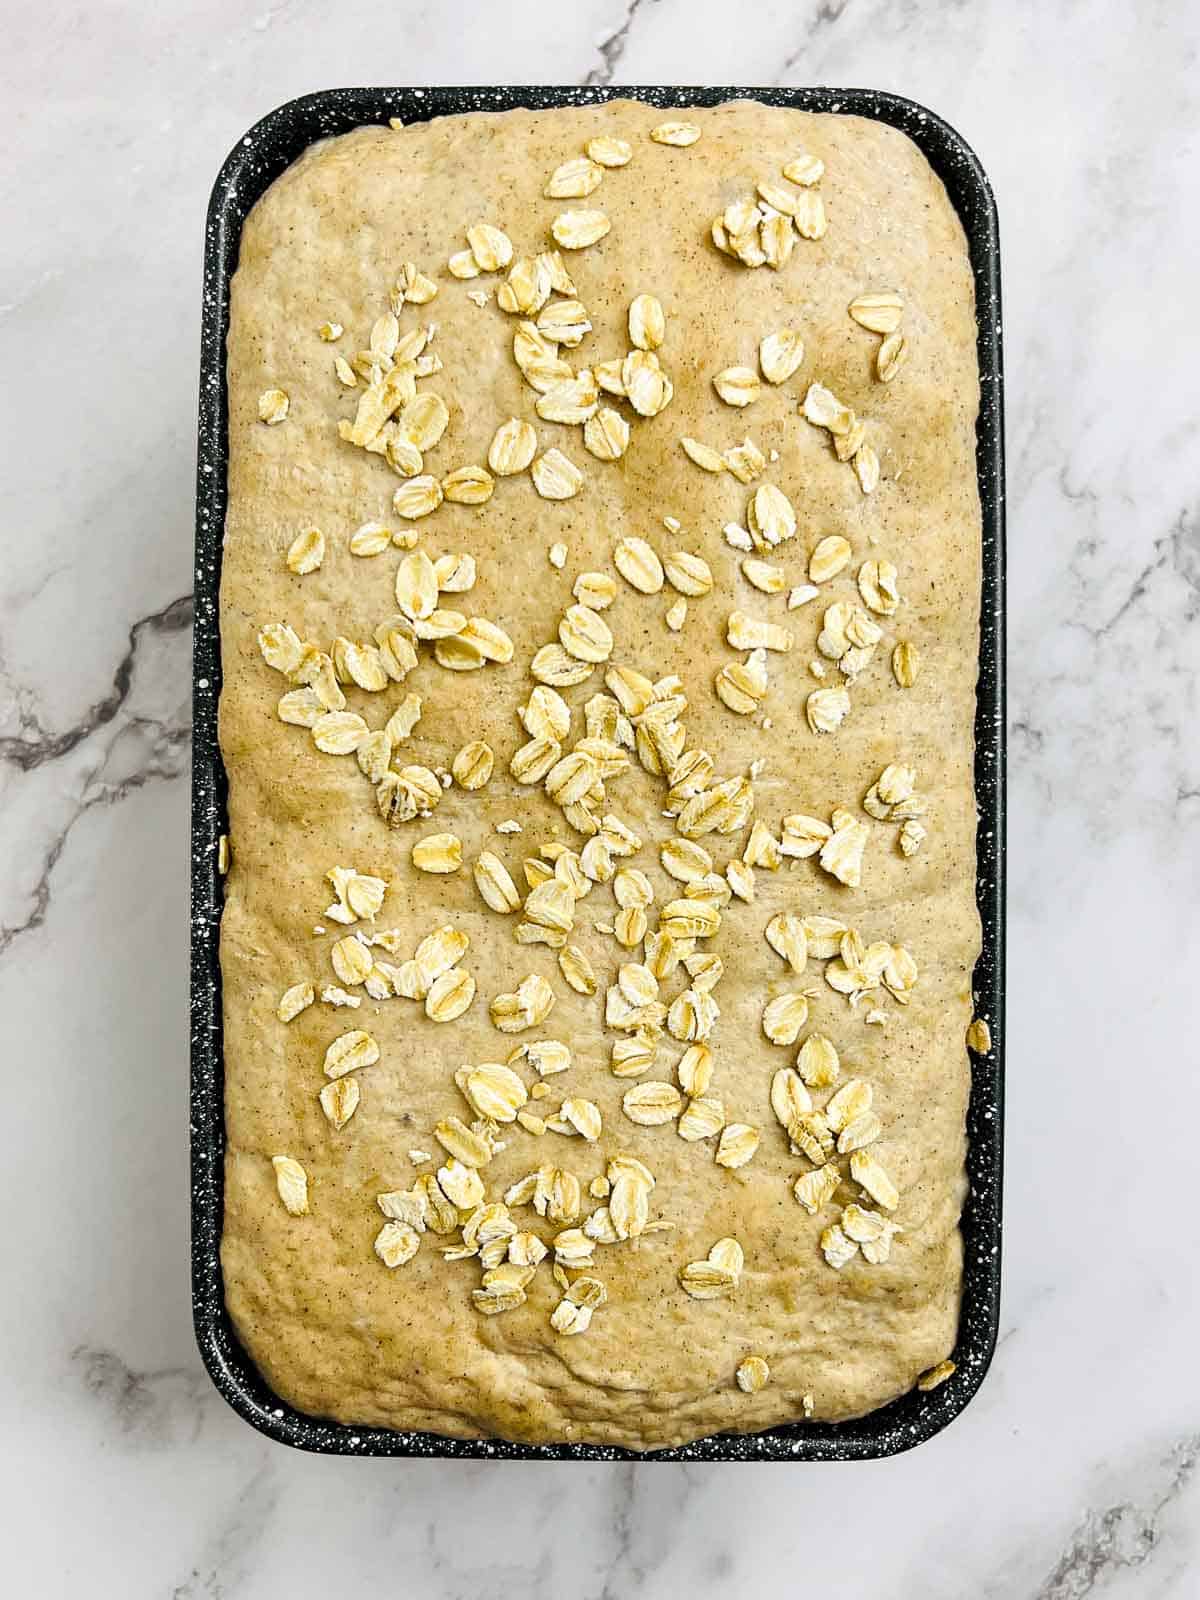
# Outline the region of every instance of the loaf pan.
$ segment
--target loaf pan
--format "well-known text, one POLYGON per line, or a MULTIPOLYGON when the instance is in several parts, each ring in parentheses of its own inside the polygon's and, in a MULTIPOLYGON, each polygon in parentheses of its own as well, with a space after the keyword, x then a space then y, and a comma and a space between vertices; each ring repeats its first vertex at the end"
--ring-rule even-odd
POLYGON ((194 726, 192 823, 191 1078, 192 1289, 196 1335, 205 1365, 222 1396, 253 1426, 277 1441, 315 1452, 352 1455, 604 1460, 862 1460, 894 1455, 932 1437, 957 1416, 975 1393, 989 1365, 997 1335, 1001 1269, 1001 1207, 1004 1032, 1004 830, 1005 826, 1004 515, 1001 316, 997 217, 990 185, 974 153, 946 123, 914 101, 860 89, 444 87, 421 89, 356 88, 316 93, 290 102, 263 118, 239 141, 218 174, 207 216, 201 351, 195 554, 194 726), (225 775, 217 740, 217 709, 221 680, 218 597, 227 490, 228 425, 225 355, 230 289, 244 219, 266 189, 312 142, 397 116, 407 123, 467 112, 588 105, 623 96, 664 107, 708 106, 743 97, 802 111, 869 116, 901 130, 917 144, 945 185, 965 229, 976 286, 981 403, 977 432, 977 472, 982 510, 983 558, 975 771, 978 814, 977 897, 983 945, 974 973, 975 1010, 990 1023, 992 1048, 986 1056, 974 1055, 967 1127, 969 1192, 963 1211, 964 1271, 955 1376, 931 1393, 915 1391, 855 1421, 785 1425, 752 1435, 716 1435, 682 1447, 645 1454, 585 1445, 534 1447, 497 1440, 465 1440, 332 1422, 294 1410, 269 1388, 236 1338, 225 1304, 220 1259, 225 1141, 219 924, 223 894, 218 843, 227 830, 225 775))

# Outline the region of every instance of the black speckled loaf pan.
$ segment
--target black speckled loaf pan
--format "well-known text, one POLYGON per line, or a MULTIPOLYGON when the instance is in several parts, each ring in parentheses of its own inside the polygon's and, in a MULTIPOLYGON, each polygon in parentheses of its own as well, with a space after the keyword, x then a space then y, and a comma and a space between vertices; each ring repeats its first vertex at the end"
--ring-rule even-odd
POLYGON ((351 1455, 603 1460, 854 1460, 895 1455, 935 1435, 963 1410, 981 1383, 995 1347, 1000 1297, 1004 1025, 1004 830, 1005 826, 1004 497, 1000 282, 997 217, 990 185, 976 157, 955 131, 922 106, 896 96, 854 89, 500 87, 496 88, 346 89, 308 95, 273 111, 248 132, 226 160, 214 186, 207 219, 201 356, 196 533, 192 851, 191 1092, 192 1276, 195 1330, 203 1360, 219 1391, 240 1415, 271 1438, 306 1450, 351 1455), (919 146, 948 190, 967 234, 977 293, 982 398, 977 431, 977 467, 983 515, 983 567, 976 747, 978 826, 977 896, 984 940, 973 978, 977 1012, 991 1024, 992 1050, 972 1058, 967 1161, 970 1187, 961 1222, 966 1252, 955 1376, 931 1393, 914 1391, 856 1421, 787 1425, 754 1435, 721 1435, 646 1456, 614 1448, 568 1445, 538 1448, 494 1440, 459 1441, 435 1435, 350 1426, 299 1413, 270 1390, 237 1340, 225 1307, 219 1250, 222 1225, 224 1130, 221 988, 217 938, 223 896, 217 842, 226 829, 226 780, 217 741, 217 704, 221 681, 218 594, 226 497, 228 427, 225 355, 230 286, 245 216, 270 183, 314 141, 398 115, 405 123, 464 112, 584 105, 627 96, 662 106, 710 106, 732 98, 751 98, 800 110, 872 117, 902 130, 919 146))

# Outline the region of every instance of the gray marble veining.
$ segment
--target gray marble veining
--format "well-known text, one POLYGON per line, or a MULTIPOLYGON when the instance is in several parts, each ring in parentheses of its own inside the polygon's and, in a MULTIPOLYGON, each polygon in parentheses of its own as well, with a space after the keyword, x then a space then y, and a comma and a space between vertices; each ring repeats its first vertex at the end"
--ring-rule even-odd
POLYGON ((232 0, 78 7, 18 0, 0 70, 11 129, 0 175, 8 225, 0 269, 6 507, 0 610, 0 985, 7 1050, 0 1386, 6 1423, 0 1493, 19 1536, 0 1555, 9 1593, 245 1597, 389 1591, 507 1600, 515 1593, 621 1600, 820 1585, 881 1600, 1187 1600, 1200 1590, 1200 1395, 1194 1354, 1200 1295, 1190 1263, 1194 1124, 1200 1104, 1190 1007, 1200 949, 1200 742, 1200 454, 1194 389, 1200 338, 1189 312, 1200 233, 1193 197, 1200 118, 1200 17, 1187 1, 803 0, 586 0, 564 6, 232 0), (1004 250, 1010 453, 1010 1074, 1005 1331, 991 1377, 963 1418, 929 1446, 888 1463, 816 1468, 352 1462, 291 1455, 245 1429, 208 1387, 191 1344, 186 1268, 186 800, 190 540, 200 248, 208 187, 227 148, 262 111, 302 91, 385 76, 401 81, 865 83, 922 99, 958 127, 980 154, 998 193, 1004 250))

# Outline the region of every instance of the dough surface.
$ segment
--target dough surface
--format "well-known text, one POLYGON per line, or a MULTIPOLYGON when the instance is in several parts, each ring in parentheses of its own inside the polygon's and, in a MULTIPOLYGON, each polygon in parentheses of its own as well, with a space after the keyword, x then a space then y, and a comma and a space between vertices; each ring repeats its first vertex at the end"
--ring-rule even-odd
MULTIPOLYGON (((312 148, 267 191, 246 222, 231 298, 229 504, 221 588, 223 683, 220 717, 233 853, 221 930, 228 1149, 222 1258, 228 1304, 240 1337, 272 1387, 301 1410, 362 1425, 649 1449, 801 1419, 848 1419, 896 1398, 953 1349, 958 1322, 971 977, 977 954, 973 740, 981 553, 974 431, 978 393, 972 277, 961 227, 941 184, 906 137, 876 122, 738 103, 677 113, 704 131, 691 149, 653 144, 647 131, 671 114, 624 100, 592 108, 451 117, 398 130, 370 126, 312 148), (492 848, 524 889, 521 861, 551 839, 582 846, 542 791, 509 778, 533 650, 551 640, 580 571, 613 572, 613 545, 630 535, 704 556, 716 581, 675 634, 663 622, 675 591, 643 596, 617 577, 613 661, 685 681, 687 739, 729 776, 760 760, 756 813, 777 833, 783 814, 853 810, 888 763, 910 762, 929 807, 924 847, 905 860, 894 823, 871 822, 861 889, 844 888, 809 858, 757 873, 754 904, 732 901, 709 948, 723 958, 713 1086, 728 1119, 762 1129, 758 1154, 738 1171, 714 1165, 713 1147, 624 1117, 602 992, 627 954, 598 930, 617 910, 608 885, 579 902, 574 934, 602 978, 595 999, 568 989, 550 949, 515 943, 515 922, 484 907, 468 870, 434 878, 412 867, 411 844, 430 831, 458 834, 467 863, 492 848), (365 640, 394 607, 399 550, 356 559, 347 537, 369 519, 403 527, 390 508, 398 478, 383 461, 338 439, 357 397, 336 382, 332 358, 363 349, 403 261, 410 259, 439 284, 436 300, 401 312, 401 331, 432 321, 444 369, 418 386, 443 396, 451 420, 425 471, 483 463, 496 426, 519 415, 584 472, 583 492, 561 503, 540 499, 527 474, 499 480, 487 505, 446 504, 413 526, 425 551, 473 554, 477 585, 441 602, 495 621, 515 641, 514 661, 469 674, 444 671, 423 644, 418 669, 380 695, 347 688, 348 704, 378 728, 409 690, 425 705, 405 759, 445 769, 465 741, 485 738, 496 753, 495 777, 478 793, 449 788, 431 818, 389 830, 353 757, 328 756, 274 711, 286 683, 262 661, 255 635, 282 620, 326 650, 336 635, 365 640), (548 1324, 561 1293, 544 1261, 519 1309, 484 1318, 472 1306, 478 1261, 445 1262, 431 1232, 412 1261, 390 1272, 373 1253, 379 1191, 406 1188, 443 1160, 432 1124, 451 1113, 471 1118, 451 1075, 538 1037, 566 1040, 574 1063, 530 1109, 549 1114, 566 1094, 594 1100, 604 1120, 598 1143, 511 1127, 486 1174, 489 1198, 551 1160, 588 1183, 619 1150, 639 1157, 657 1177, 649 1211, 672 1228, 595 1251, 608 1299, 584 1334, 566 1338, 548 1324), (519 256, 552 247, 547 227, 563 209, 602 208, 613 224, 606 239, 565 257, 595 330, 567 357, 575 367, 626 354, 628 302, 653 293, 667 314, 661 357, 675 401, 653 420, 633 418, 629 452, 615 464, 588 455, 579 429, 540 421, 511 351, 516 322, 494 303, 502 273, 457 282, 445 268, 476 220, 506 228, 519 256), (831 1269, 817 1244, 840 1204, 811 1217, 791 1195, 808 1162, 792 1153, 768 1101, 772 1073, 796 1058, 761 1033, 762 1006, 774 993, 812 988, 809 1027, 838 1047, 843 1076, 868 1079, 884 1129, 876 1151, 901 1191, 890 1260, 831 1269), (338 864, 386 878, 390 887, 375 926, 418 938, 447 921, 468 933, 477 998, 460 1020, 439 1026, 405 998, 335 1010, 319 1001, 285 1026, 274 1009, 292 983, 333 984, 327 870, 338 864), (912 951, 921 974, 906 1008, 880 990, 889 1025, 872 1026, 824 981, 822 960, 794 979, 762 936, 771 916, 825 914, 912 951), (709 243, 711 218, 804 149, 823 157, 827 235, 798 245, 783 270, 743 268, 709 243), (869 558, 895 561, 902 601, 835 734, 810 732, 804 700, 820 684, 809 671, 825 606, 858 598, 853 575, 869 558), (799 585, 818 538, 840 532, 854 548, 851 564, 797 611, 749 586, 722 534, 762 481, 776 483, 797 507, 798 535, 769 555, 799 585), (762 716, 735 717, 712 692, 733 608, 790 628, 792 652, 772 655, 762 716), (810 380, 823 382, 866 420, 883 475, 870 496, 798 409, 810 380), (756 367, 759 339, 789 326, 801 330, 806 352, 797 374, 741 411, 721 403, 710 380, 726 366, 756 367), (353 1026, 374 1034, 382 1059, 360 1072, 361 1106, 339 1133, 318 1105, 325 1047, 353 1026), (599 132, 629 138, 635 155, 585 200, 543 199, 547 175, 599 132), (874 378, 877 338, 846 315, 855 295, 885 288, 902 293, 909 360, 891 384, 874 378), (513 1037, 496 1032, 487 1003, 534 971, 551 981, 557 1001, 545 1025, 513 1037), (741 1241, 746 1267, 730 1298, 691 1300, 677 1276, 724 1235, 741 1241), (778 457, 751 486, 699 470, 679 447, 684 434, 726 450, 747 436, 778 457), (300 1160, 309 1175, 310 1214, 289 1216, 275 1191, 274 1154, 300 1160), (309 525, 327 537, 320 570, 293 577, 284 552, 309 525), (921 652, 916 686, 900 690, 889 665, 899 637, 921 652), (767 1359, 771 1381, 745 1394, 733 1374, 749 1354, 767 1359), (259 422, 258 396, 278 386, 291 398, 283 424, 259 422), (327 319, 347 330, 336 345, 316 336, 327 319), (547 559, 557 541, 569 552, 560 572, 547 559)), ((662 904, 680 891, 658 865, 664 789, 636 766, 608 783, 608 806, 647 840, 637 858, 662 904)), ((565 691, 580 738, 583 702, 603 687, 603 670, 565 691)), ((746 832, 701 839, 721 869, 742 851, 746 832)), ((684 1046, 664 1035, 651 1077, 671 1080, 684 1046)), ((556 1228, 521 1206, 517 1223, 550 1239, 556 1228)))

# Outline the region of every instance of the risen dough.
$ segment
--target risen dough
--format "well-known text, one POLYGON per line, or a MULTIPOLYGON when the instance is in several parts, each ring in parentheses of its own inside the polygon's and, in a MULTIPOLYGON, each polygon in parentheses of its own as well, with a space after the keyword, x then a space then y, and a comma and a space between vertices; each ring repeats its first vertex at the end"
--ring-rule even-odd
MULTIPOLYGON (((978 949, 972 761, 981 552, 973 440, 978 393, 972 280, 961 227, 940 183, 906 137, 876 122, 737 103, 679 114, 704 130, 691 149, 648 140, 663 113, 630 101, 589 108, 447 118, 394 131, 372 126, 310 149, 258 202, 244 227, 229 333, 230 495, 221 594, 224 685, 220 710, 234 855, 222 925, 228 1150, 223 1262, 228 1302, 241 1338, 275 1390, 302 1410, 359 1424, 651 1448, 800 1418, 806 1393, 818 1419, 848 1418, 891 1400, 952 1349, 958 1319, 970 977, 978 949), (563 983, 551 950, 515 944, 512 920, 485 909, 467 871, 433 878, 412 869, 411 843, 435 829, 461 836, 467 860, 494 848, 522 885, 521 859, 553 836, 580 845, 541 791, 508 778, 533 649, 551 639, 579 571, 612 571, 613 545, 629 534, 705 556, 717 581, 675 634, 663 622, 675 591, 645 597, 617 578, 614 659, 685 679, 689 743, 709 749, 721 774, 761 761, 756 813, 776 829, 783 813, 853 809, 888 762, 912 762, 930 806, 928 841, 911 861, 897 852, 894 825, 872 823, 861 890, 843 888, 808 859, 758 876, 755 904, 733 903, 711 947, 724 958, 714 1084, 729 1119, 762 1128, 758 1155, 736 1172, 714 1165, 712 1146, 626 1120, 599 1006, 563 983), (348 554, 347 536, 368 519, 394 523, 388 465, 338 439, 335 421, 355 406, 332 372, 333 353, 360 350, 405 259, 439 282, 436 301, 401 313, 402 328, 433 320, 444 371, 421 385, 446 399, 451 421, 426 470, 482 463, 499 422, 522 416, 584 471, 583 492, 561 503, 539 499, 527 474, 501 479, 486 506, 445 505, 418 526, 424 549, 473 553, 479 576, 466 608, 500 624, 516 643, 513 663, 456 675, 423 658, 402 689, 348 696, 374 727, 413 689, 426 703, 408 759, 442 767, 471 738, 496 750, 496 776, 479 792, 447 791, 433 820, 389 831, 353 758, 323 755, 274 713, 284 683, 261 660, 255 635, 264 622, 288 620, 302 637, 366 639, 389 611, 399 551, 364 560, 348 554), (550 979, 558 1000, 541 1036, 569 1041, 575 1061, 538 1110, 576 1093, 601 1107, 600 1144, 513 1129, 486 1176, 493 1195, 545 1160, 592 1179, 617 1149, 637 1154, 658 1177, 650 1211, 674 1228, 596 1253, 609 1298, 583 1336, 563 1337, 548 1326, 560 1293, 543 1263, 521 1309, 484 1319, 471 1306, 478 1262, 445 1263, 431 1234, 411 1263, 389 1272, 373 1254, 377 1192, 412 1184, 411 1149, 437 1152, 432 1123, 464 1108, 451 1079, 459 1064, 502 1059, 513 1043, 490 1024, 486 1002, 533 971, 550 979), (580 205, 605 210, 612 231, 568 262, 595 328, 571 364, 624 355, 629 301, 653 293, 666 312, 661 357, 676 397, 655 420, 634 419, 628 453, 615 464, 588 455, 578 429, 539 421, 511 353, 514 321, 495 306, 496 275, 459 283, 444 265, 477 220, 505 227, 520 254, 547 248, 550 220, 580 205), (816 1241, 839 1208, 810 1218, 790 1192, 808 1162, 792 1154, 767 1100, 772 1073, 796 1054, 767 1043, 759 1025, 766 998, 803 985, 815 990, 809 1027, 832 1038, 849 1073, 869 1079, 885 1132, 876 1149, 900 1188, 899 1234, 887 1265, 827 1266, 816 1241), (391 884, 377 925, 418 937, 447 920, 469 933, 478 998, 460 1021, 439 1027, 401 998, 338 1012, 318 1002, 285 1027, 274 1008, 293 982, 332 983, 325 872, 337 863, 382 876, 391 884), (744 518, 751 487, 701 471, 679 448, 683 434, 725 449, 746 437, 780 456, 764 472, 797 506, 799 534, 771 556, 799 584, 818 538, 845 534, 854 559, 817 600, 794 612, 748 585, 720 529, 744 518), (778 910, 831 914, 913 951, 921 970, 912 1003, 875 1028, 823 982, 821 961, 792 983, 762 933, 778 910), (852 598, 859 564, 892 559, 904 600, 836 735, 812 734, 803 714, 821 611, 832 598, 852 598), (783 270, 747 269, 713 250, 710 219, 804 149, 823 157, 827 234, 800 242, 783 270), (788 625, 796 647, 771 659, 764 727, 726 711, 711 690, 731 608, 788 625), (884 472, 870 497, 797 408, 816 378, 866 417, 884 472), (362 1104, 343 1131, 334 1132, 318 1106, 325 1046, 349 1025, 373 1032, 383 1059, 360 1073, 362 1104), (807 346, 799 372, 740 411, 721 404, 710 379, 730 365, 754 366, 763 335, 795 326, 807 346), (599 132, 629 138, 635 155, 585 202, 543 199, 547 175, 599 132), (910 359, 887 386, 872 371, 878 340, 845 313, 859 292, 901 291, 910 359), (730 1299, 688 1299, 677 1274, 726 1234, 742 1242, 747 1267, 730 1299), (285 1152, 308 1171, 310 1214, 292 1217, 279 1202, 270 1157, 285 1152), (327 536, 321 569, 296 578, 283 559, 298 530, 312 525, 327 536), (888 663, 898 637, 918 646, 923 669, 914 689, 898 689, 888 663), (765 1357, 772 1377, 757 1393, 742 1392, 734 1373, 748 1355, 765 1357), (257 397, 277 386, 291 397, 282 425, 260 423, 257 397), (316 333, 328 319, 347 329, 336 347, 316 333), (560 572, 546 554, 559 541, 569 554, 560 572), (493 832, 508 817, 523 823, 520 837, 493 832)), ((610 783, 611 808, 652 841, 666 837, 661 788, 636 770, 610 783)), ((592 925, 615 911, 609 887, 582 901, 575 937, 607 978, 625 955, 592 925)), ((663 904, 670 886, 649 843, 638 857, 663 904)), ((667 1078, 684 1047, 664 1038, 653 1077, 667 1078)), ((602 670, 565 694, 576 711, 601 686, 602 670)), ((744 836, 704 839, 722 868, 744 836)), ((554 1232, 525 1207, 520 1225, 554 1232)))

